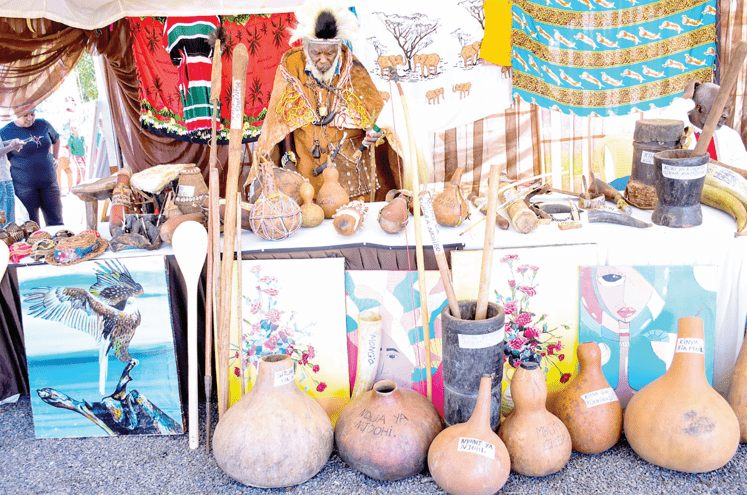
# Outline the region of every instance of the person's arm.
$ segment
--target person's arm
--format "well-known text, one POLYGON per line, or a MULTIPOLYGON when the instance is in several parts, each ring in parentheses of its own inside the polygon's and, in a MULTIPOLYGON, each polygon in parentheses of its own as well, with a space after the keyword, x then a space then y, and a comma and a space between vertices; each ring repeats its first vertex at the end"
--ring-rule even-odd
POLYGON ((21 140, 17 139, 13 139, 6 145, 0 147, 0 156, 4 156, 11 151, 18 151, 23 148, 24 144, 21 140))
POLYGON ((60 148, 60 140, 58 139, 57 141, 53 143, 51 152, 55 160, 55 162, 57 162, 59 154, 60 148))

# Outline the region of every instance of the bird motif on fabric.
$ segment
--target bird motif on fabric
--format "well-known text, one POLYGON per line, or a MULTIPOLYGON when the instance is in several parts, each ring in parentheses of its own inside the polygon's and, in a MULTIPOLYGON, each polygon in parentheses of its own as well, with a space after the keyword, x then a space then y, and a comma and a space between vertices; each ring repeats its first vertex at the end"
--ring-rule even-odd
POLYGON ((35 287, 24 294, 24 300, 29 303, 29 315, 51 321, 55 321, 74 329, 91 335, 95 340, 99 348, 99 391, 104 394, 108 367, 108 355, 113 350, 115 355, 121 362, 138 364, 137 360, 130 356, 129 344, 141 322, 141 314, 137 307, 135 298, 143 294, 143 287, 132 278, 128 270, 117 259, 96 263, 95 273, 98 280, 88 290, 69 287, 35 287))

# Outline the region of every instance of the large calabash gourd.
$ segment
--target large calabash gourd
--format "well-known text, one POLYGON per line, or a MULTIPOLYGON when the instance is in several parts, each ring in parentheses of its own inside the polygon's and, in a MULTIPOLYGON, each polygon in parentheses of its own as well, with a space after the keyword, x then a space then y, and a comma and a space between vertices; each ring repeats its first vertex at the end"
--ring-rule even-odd
POLYGON ((511 464, 508 451, 502 440, 491 428, 490 419, 492 380, 491 375, 483 375, 480 384, 477 401, 472 415, 468 421, 448 427, 435 438, 428 451, 428 463, 431 474, 436 482, 443 490, 452 495, 491 495, 501 489, 510 474, 511 464))
POLYGON ((302 216, 302 227, 306 227, 308 228, 317 226, 323 222, 324 218, 324 212, 321 207, 313 202, 314 188, 309 182, 304 182, 299 189, 303 203, 300 207, 302 216))
POLYGON ((604 377, 601 367, 601 351, 596 341, 579 344, 577 351, 579 366, 579 372, 565 388, 555 396, 554 400, 548 402, 547 409, 561 420, 571 434, 572 449, 585 454, 596 454, 607 450, 616 444, 621 436, 622 426, 622 408, 616 394, 604 377))
POLYGON ((415 391, 398 388, 392 380, 383 380, 376 383, 371 391, 364 393, 346 405, 340 414, 335 426, 335 439, 340 457, 350 466, 372 478, 384 481, 392 481, 415 475, 424 469, 429 445, 442 429, 441 420, 434 406, 424 397, 415 391))
POLYGON ((294 234, 301 227, 302 221, 301 209, 295 200, 278 190, 275 182, 274 169, 270 162, 260 160, 259 170, 263 186, 263 190, 260 196, 253 204, 250 213, 250 226, 256 235, 266 240, 282 240, 294 234))
POLYGON ((464 170, 462 167, 458 167, 452 176, 450 183, 446 184, 444 190, 435 196, 432 201, 434 213, 437 223, 444 226, 455 227, 461 224, 465 219, 469 217, 469 206, 464 198, 460 188, 460 180, 464 170))
POLYGON ((644 387, 632 397, 625 411, 625 430, 627 439, 634 451, 646 461, 664 468, 691 473, 697 473, 711 471, 722 467, 735 455, 739 443, 740 431, 737 418, 728 402, 708 384, 705 373, 703 320, 696 317, 682 317, 678 325, 678 337, 672 364, 665 374, 644 387))
POLYGON ((727 400, 736 414, 740 427, 740 442, 747 443, 747 341, 744 341, 742 346, 733 371, 727 397, 727 400))
POLYGON ((257 382, 252 389, 222 415, 214 433, 213 452, 219 467, 231 478, 246 485, 264 488, 274 488, 296 485, 309 479, 318 473, 329 459, 333 446, 333 428, 325 410, 313 399, 296 385, 293 360, 288 355, 272 355, 263 357, 259 365, 257 382))
POLYGON ((514 374, 510 385, 514 408, 501 425, 499 435, 505 444, 510 456, 512 469, 521 475, 539 477, 556 473, 565 466, 570 458, 572 450, 571 437, 564 424, 546 409, 547 387, 543 371, 536 362, 524 362, 514 374))
POLYGON ((333 166, 329 166, 322 171, 323 183, 316 195, 316 203, 321 207, 324 212, 325 218, 331 219, 340 207, 350 202, 349 196, 339 182, 339 171, 333 166))

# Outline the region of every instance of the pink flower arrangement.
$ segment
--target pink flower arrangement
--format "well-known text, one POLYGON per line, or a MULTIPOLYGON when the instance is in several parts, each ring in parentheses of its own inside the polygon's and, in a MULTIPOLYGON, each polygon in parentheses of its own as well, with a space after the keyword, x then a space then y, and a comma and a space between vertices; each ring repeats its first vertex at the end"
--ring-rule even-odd
POLYGON ((255 284, 256 293, 253 297, 244 295, 244 317, 243 326, 244 330, 241 334, 241 346, 234 345, 230 365, 235 375, 240 378, 243 366, 246 378, 250 376, 248 368, 252 366, 256 369, 261 357, 273 354, 284 354, 290 356, 297 363, 297 373, 300 377, 299 384, 307 390, 311 387, 322 393, 328 385, 324 382, 316 379, 313 374, 319 373, 321 366, 313 361, 317 355, 313 345, 307 344, 311 337, 310 326, 299 328, 297 316, 293 311, 281 311, 278 307, 278 299, 280 295, 277 278, 273 276, 261 276, 261 265, 255 265, 249 271, 256 277, 255 284), (247 327, 250 331, 246 332, 247 327))
MULTIPOLYGON (((540 365, 546 374, 552 366, 559 370, 558 362, 565 360, 565 354, 559 354, 563 346, 556 333, 562 329, 569 330, 569 326, 564 324, 552 329, 548 329, 547 320, 548 314, 543 314, 538 317, 530 308, 530 300, 537 295, 537 286, 534 281, 539 268, 530 264, 523 264, 514 269, 514 263, 518 263, 519 255, 506 255, 501 258, 501 262, 507 264, 511 271, 511 277, 507 282, 511 295, 504 297, 496 292, 496 302, 503 306, 505 315, 505 330, 504 361, 513 368, 518 368, 522 362, 534 362, 540 365)), ((561 373, 560 383, 566 383, 571 377, 570 373, 561 373)))

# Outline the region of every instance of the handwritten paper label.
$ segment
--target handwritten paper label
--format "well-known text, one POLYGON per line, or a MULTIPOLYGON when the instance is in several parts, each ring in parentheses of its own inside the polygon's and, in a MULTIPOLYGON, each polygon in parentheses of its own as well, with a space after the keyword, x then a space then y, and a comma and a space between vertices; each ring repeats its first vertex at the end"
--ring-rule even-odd
POLYGON ((481 349, 495 346, 503 342, 504 338, 504 329, 502 329, 497 331, 485 334, 476 335, 458 334, 459 347, 465 349, 481 349))
POLYGON ((439 236, 438 224, 435 218, 431 197, 427 192, 422 192, 419 196, 422 214, 425 219, 427 228, 429 233, 434 252, 434 254, 439 254, 443 253, 443 248, 439 236))
POLYGON ((460 437, 457 450, 460 452, 465 452, 477 454, 491 459, 495 459, 495 446, 488 442, 482 440, 466 437, 460 437))
POLYGON ((294 381, 295 373, 292 367, 285 370, 279 371, 275 373, 274 384, 275 387, 281 386, 290 383, 294 381))
POLYGON ((230 129, 243 129, 243 112, 244 110, 241 106, 241 98, 242 84, 240 80, 234 78, 233 83, 233 87, 231 101, 231 120, 230 129))
POLYGON ((614 402, 619 400, 615 393, 613 389, 608 387, 608 388, 601 389, 581 395, 581 397, 585 402, 588 408, 604 404, 614 402))
POLYGON ((178 189, 178 195, 184 197, 193 197, 195 192, 195 186, 180 185, 178 189))
POLYGON ((503 196, 505 203, 509 203, 519 198, 519 197, 518 193, 513 190, 509 189, 503 192, 503 196))
POLYGON ((704 339, 692 338, 678 338, 675 352, 682 352, 691 353, 704 354, 704 339))
POLYGON ((654 164, 654 155, 655 153, 651 151, 642 151, 641 158, 641 162, 643 163, 650 164, 654 164))
POLYGON ((690 180, 705 177, 707 173, 707 164, 693 167, 678 166, 662 164, 662 175, 667 178, 679 180, 690 180))

